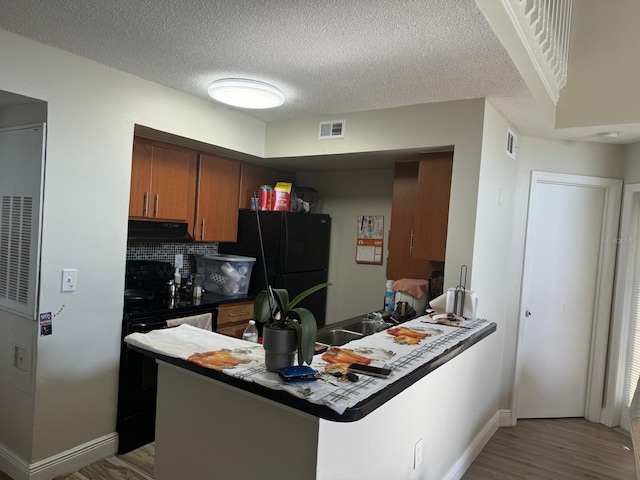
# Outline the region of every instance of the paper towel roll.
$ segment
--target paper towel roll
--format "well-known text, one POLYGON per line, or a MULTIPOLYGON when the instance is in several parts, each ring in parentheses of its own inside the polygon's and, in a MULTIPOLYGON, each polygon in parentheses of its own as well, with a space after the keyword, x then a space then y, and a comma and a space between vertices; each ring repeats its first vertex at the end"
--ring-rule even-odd
MULTIPOLYGON (((455 288, 449 287, 446 292, 430 301, 430 307, 439 313, 460 313, 458 312, 453 312, 455 300, 455 288)), ((478 297, 474 291, 466 290, 465 292, 463 317, 470 319, 476 319, 478 303, 478 297)))

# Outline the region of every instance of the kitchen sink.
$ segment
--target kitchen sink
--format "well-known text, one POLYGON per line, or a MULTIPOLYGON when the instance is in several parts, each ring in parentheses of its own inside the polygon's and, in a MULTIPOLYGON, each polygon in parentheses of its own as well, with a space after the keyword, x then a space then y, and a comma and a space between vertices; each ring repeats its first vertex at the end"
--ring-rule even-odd
POLYGON ((363 337, 363 334, 355 331, 350 331, 346 329, 330 329, 318 331, 316 338, 316 342, 331 346, 340 346, 352 341, 363 337))
POLYGON ((365 336, 375 333, 382 330, 386 330, 387 326, 384 322, 380 321, 373 320, 365 318, 361 319, 343 326, 343 329, 360 333, 365 336))

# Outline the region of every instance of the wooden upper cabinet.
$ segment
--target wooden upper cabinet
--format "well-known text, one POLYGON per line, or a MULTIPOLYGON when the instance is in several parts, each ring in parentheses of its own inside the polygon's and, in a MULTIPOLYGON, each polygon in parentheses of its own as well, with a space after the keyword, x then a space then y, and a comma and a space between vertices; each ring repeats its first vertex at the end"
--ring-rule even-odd
POLYGON ((414 231, 413 258, 441 262, 445 261, 450 196, 453 160, 453 152, 441 152, 443 153, 424 154, 419 163, 417 199, 415 212, 414 231))
POLYGON ((198 241, 224 241, 233 242, 237 241, 238 209, 238 204, 240 185, 240 162, 208 154, 201 154, 199 163, 196 220, 194 239, 198 241))
POLYGON ((416 260, 412 256, 412 244, 414 233, 414 215, 417 198, 419 162, 396 162, 395 167, 392 200, 392 210, 389 237, 389 242, 387 268, 387 278, 394 280, 405 278, 428 278, 432 270, 429 262, 416 260))
POLYGON ((254 193, 254 192, 259 196, 258 190, 260 186, 266 184, 271 185, 271 168, 262 165, 243 163, 241 166, 239 204, 239 209, 250 209, 250 200, 254 193))
POLYGON ((447 151, 446 153, 425 154, 420 161, 410 162, 397 162, 395 166, 387 270, 387 278, 395 280, 403 278, 413 278, 426 279, 436 270, 442 270, 446 251, 446 240, 453 154, 447 151))
POLYGON ((194 201, 196 186, 197 153, 188 149, 137 137, 134 140, 133 151, 129 217, 165 220, 185 221, 189 223, 191 232, 195 211, 195 205, 194 201))
POLYGON ((133 150, 129 213, 129 217, 134 217, 149 218, 149 197, 151 193, 151 169, 152 147, 150 144, 142 143, 134 140, 133 150))
POLYGON ((258 190, 260 186, 266 184, 274 187, 277 182, 289 182, 294 184, 295 180, 295 173, 256 164, 243 163, 241 167, 240 193, 239 202, 239 209, 250 209, 250 200, 254 192, 258 195, 258 190))

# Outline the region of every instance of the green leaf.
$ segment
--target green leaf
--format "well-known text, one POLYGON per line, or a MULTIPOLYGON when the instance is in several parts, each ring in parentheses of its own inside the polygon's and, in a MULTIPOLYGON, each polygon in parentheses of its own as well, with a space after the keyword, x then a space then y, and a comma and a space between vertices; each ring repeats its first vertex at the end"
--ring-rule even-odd
POLYGON ((254 301, 254 313, 256 320, 261 323, 265 323, 269 321, 272 317, 272 313, 270 309, 269 300, 267 291, 263 290, 258 293, 254 301))
POLYGON ((311 364, 315 351, 315 344, 317 333, 317 322, 312 312, 305 308, 298 307, 294 308, 298 303, 310 295, 322 289, 331 285, 328 281, 314 286, 297 295, 293 300, 289 301, 289 292, 285 289, 270 289, 259 292, 254 301, 254 312, 258 321, 269 324, 276 325, 280 328, 292 328, 296 330, 298 353, 298 365, 311 364), (280 312, 280 319, 275 321, 276 312, 280 312), (272 292, 270 297, 268 291, 272 292))
POLYGON ((304 363, 311 364, 315 350, 315 345, 317 330, 317 324, 314 316, 311 311, 305 308, 297 308, 293 310, 297 313, 300 320, 301 332, 298 333, 298 350, 299 364, 302 365, 304 363), (301 357, 303 362, 299 362, 301 357))

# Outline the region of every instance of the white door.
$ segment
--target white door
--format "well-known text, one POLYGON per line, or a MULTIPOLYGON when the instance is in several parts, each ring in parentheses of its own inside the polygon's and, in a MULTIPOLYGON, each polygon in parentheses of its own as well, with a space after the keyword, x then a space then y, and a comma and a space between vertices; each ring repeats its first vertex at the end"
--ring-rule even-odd
POLYGON ((533 173, 526 241, 516 376, 516 418, 584 417, 591 398, 597 397, 596 391, 602 392, 604 379, 604 358, 593 359, 596 348, 606 344, 607 336, 599 326, 609 318, 600 318, 606 303, 610 305, 612 285, 605 286, 601 279, 613 274, 615 249, 612 256, 603 239, 608 231, 617 232, 617 212, 619 208, 621 182, 586 177, 533 173))

